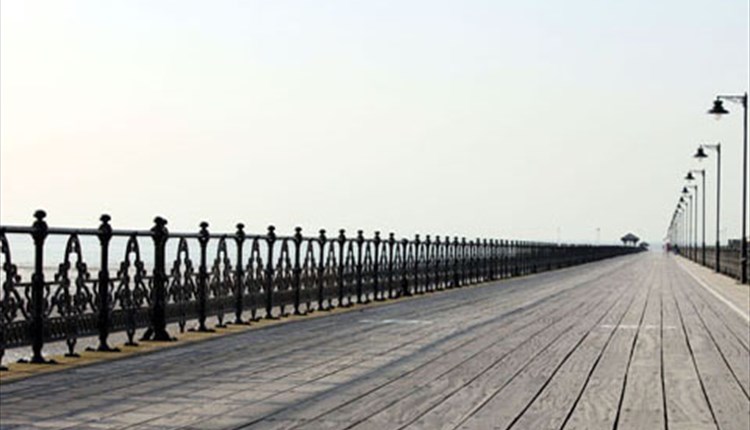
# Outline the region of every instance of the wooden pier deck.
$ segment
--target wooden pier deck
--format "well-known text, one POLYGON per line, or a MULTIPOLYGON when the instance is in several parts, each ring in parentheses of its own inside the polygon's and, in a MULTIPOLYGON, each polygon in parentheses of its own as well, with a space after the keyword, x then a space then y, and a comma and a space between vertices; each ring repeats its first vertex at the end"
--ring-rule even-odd
POLYGON ((656 253, 644 253, 492 284, 432 294, 416 299, 279 325, 124 359, 52 373, 0 385, 0 428, 143 429, 561 429, 749 429, 750 425, 750 301, 747 286, 737 286, 686 261, 656 253))

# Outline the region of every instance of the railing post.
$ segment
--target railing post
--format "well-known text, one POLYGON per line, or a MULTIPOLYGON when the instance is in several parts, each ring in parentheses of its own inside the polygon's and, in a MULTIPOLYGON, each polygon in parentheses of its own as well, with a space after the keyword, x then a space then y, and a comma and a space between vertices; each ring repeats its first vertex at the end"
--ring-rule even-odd
POLYGON ((322 228, 319 232, 319 236, 318 240, 319 244, 318 276, 317 278, 318 286, 318 310, 327 310, 324 306, 324 291, 325 281, 324 277, 325 273, 325 246, 327 239, 325 234, 326 230, 322 228))
POLYGON ((214 330, 207 328, 205 324, 207 317, 207 282, 208 278, 207 259, 207 246, 209 239, 208 223, 204 221, 200 223, 200 228, 198 240, 200 248, 200 263, 198 277, 197 306, 198 316, 198 326, 196 331, 203 332, 213 332, 214 330))
POLYGON ((30 362, 39 364, 52 362, 43 358, 42 351, 44 340, 44 335, 45 299, 44 294, 45 282, 43 269, 44 243, 48 233, 48 227, 44 219, 47 216, 44 210, 38 210, 33 214, 36 219, 32 226, 32 236, 35 248, 34 271, 32 276, 31 309, 31 320, 29 326, 33 354, 30 362))
POLYGON ((273 253, 274 244, 276 240, 275 227, 272 225, 268 227, 267 238, 266 238, 268 249, 267 257, 268 256, 265 275, 266 303, 266 312, 265 319, 274 319, 272 314, 274 286, 274 251, 273 253))
POLYGON ((441 243, 440 236, 436 234, 435 241, 435 248, 434 257, 436 261, 435 268, 436 266, 435 290, 439 290, 443 289, 444 285, 445 263, 445 257, 443 245, 441 243))
POLYGON ((339 255, 337 271, 338 304, 337 307, 344 307, 344 276, 345 254, 345 242, 346 244, 345 230, 340 228, 339 233, 337 240, 339 247, 339 255))
POLYGON ((362 297, 363 293, 363 248, 365 241, 364 236, 362 230, 358 230, 357 235, 356 241, 357 245, 357 255, 356 278, 356 287, 357 303, 362 305, 363 301, 362 297))
POLYGON ((415 234, 415 239, 413 243, 413 256, 414 260, 413 267, 414 287, 413 289, 415 294, 421 294, 422 292, 420 288, 419 275, 419 267, 420 245, 421 243, 419 234, 415 234))
POLYGON ((467 268, 468 264, 467 259, 468 252, 467 247, 467 242, 465 237, 462 237, 460 242, 461 256, 461 271, 460 286, 465 286, 467 283, 467 272, 468 272, 467 268))
POLYGON ((409 289, 407 274, 409 269, 408 266, 408 246, 409 244, 407 238, 402 238, 401 243, 402 254, 401 269, 401 288, 403 296, 410 296, 412 295, 409 289))
POLYGON ((472 257, 471 262, 472 269, 471 284, 475 284, 481 282, 483 273, 482 261, 483 257, 483 253, 482 242, 480 238, 476 238, 476 240, 472 241, 473 245, 472 257))
POLYGON ((437 272, 436 260, 434 257, 434 252, 432 248, 431 236, 426 234, 425 241, 425 256, 424 261, 426 267, 423 269, 425 273, 424 280, 424 291, 429 292, 433 291, 434 279, 437 272))
POLYGON ((165 253, 166 243, 169 237, 169 233, 166 227, 167 221, 161 217, 157 217, 153 220, 155 224, 150 231, 154 246, 154 265, 153 274, 151 320, 151 333, 147 332, 143 340, 166 341, 176 340, 170 336, 166 330, 167 275, 165 265, 165 253))
POLYGON ((236 226, 237 230, 235 236, 236 248, 237 246, 236 254, 237 258, 235 266, 234 292, 235 294, 235 319, 234 324, 247 324, 242 318, 242 316, 244 305, 244 277, 243 254, 243 247, 246 236, 243 223, 238 223, 236 226))
POLYGON ((499 266, 498 261, 498 243, 497 239, 491 239, 490 242, 490 280, 493 281, 497 279, 497 274, 499 266))
POLYGON ((380 232, 375 230, 373 242, 374 249, 373 272, 373 296, 374 300, 378 301, 383 299, 383 295, 381 290, 380 279, 380 253, 381 251, 380 247, 381 243, 380 232))
POLYGON ((471 279, 470 284, 476 284, 480 282, 482 277, 482 239, 476 237, 476 240, 471 241, 471 257, 470 261, 471 273, 471 279))
POLYGON ((110 241, 112 237, 112 228, 109 223, 111 217, 104 213, 100 218, 101 223, 98 229, 97 235, 100 245, 100 267, 97 284, 98 290, 98 316, 97 320, 99 341, 97 351, 104 352, 115 352, 120 349, 110 347, 107 342, 111 324, 110 320, 111 312, 110 288, 109 259, 108 255, 110 241))
POLYGON ((457 288, 461 286, 461 260, 462 256, 460 242, 458 237, 454 237, 453 247, 454 249, 454 280, 453 287, 457 288))
POLYGON ((388 242, 389 253, 388 264, 388 298, 394 298, 395 294, 393 286, 394 282, 394 255, 396 242, 395 239, 395 234, 392 232, 390 232, 388 242))
POLYGON ((498 247, 499 257, 499 275, 500 279, 505 279, 507 276, 507 241, 500 238, 498 247))
POLYGON ((295 246, 293 277, 294 301, 294 308, 293 315, 303 315, 303 313, 299 310, 301 298, 301 244, 303 240, 302 232, 302 228, 298 226, 299 227, 295 227, 295 233, 293 238, 293 242, 295 246))

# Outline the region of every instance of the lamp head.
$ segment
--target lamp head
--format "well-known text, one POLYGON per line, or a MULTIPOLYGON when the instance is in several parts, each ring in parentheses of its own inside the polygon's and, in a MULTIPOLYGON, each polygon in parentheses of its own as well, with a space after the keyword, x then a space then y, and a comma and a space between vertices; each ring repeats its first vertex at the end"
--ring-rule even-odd
POLYGON ((713 103, 713 107, 708 111, 708 113, 714 115, 717 120, 721 118, 721 116, 729 113, 729 112, 723 105, 723 100, 716 98, 713 103))
POLYGON ((687 186, 684 186, 682 190, 682 194, 686 195, 689 194, 689 190, 688 190, 687 186))
POLYGON ((695 179, 692 173, 692 171, 689 171, 685 177, 684 179, 690 181, 694 180, 695 179))
POLYGON ((706 154, 703 146, 699 146, 698 150, 697 151, 694 155, 694 158, 696 158, 700 161, 701 161, 709 156, 706 154))

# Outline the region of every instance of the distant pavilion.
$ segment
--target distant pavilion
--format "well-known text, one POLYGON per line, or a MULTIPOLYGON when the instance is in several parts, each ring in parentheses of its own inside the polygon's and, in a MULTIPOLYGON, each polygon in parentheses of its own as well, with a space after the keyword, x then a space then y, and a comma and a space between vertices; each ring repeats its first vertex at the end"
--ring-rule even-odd
POLYGON ((641 239, 632 233, 628 233, 620 239, 623 243, 624 245, 629 246, 636 246, 640 240, 641 239))

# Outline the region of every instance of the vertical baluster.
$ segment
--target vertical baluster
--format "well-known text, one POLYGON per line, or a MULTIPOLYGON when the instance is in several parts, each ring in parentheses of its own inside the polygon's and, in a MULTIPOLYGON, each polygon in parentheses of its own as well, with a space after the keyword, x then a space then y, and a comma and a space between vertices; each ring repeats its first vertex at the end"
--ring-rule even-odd
POLYGON ((510 240, 504 239, 502 243, 503 261, 503 278, 507 278, 511 277, 511 265, 510 240))
POLYGON ((382 294, 380 282, 380 260, 381 256, 380 254, 381 250, 380 247, 381 243, 380 232, 375 230, 373 242, 374 250, 373 273, 373 299, 377 301, 383 299, 382 294))
POLYGON ((474 284, 478 282, 479 274, 479 264, 481 256, 481 251, 478 237, 477 239, 469 241, 469 280, 468 284, 470 285, 474 284))
POLYGON ((466 238, 462 236, 461 240, 460 245, 460 280, 459 286, 465 286, 467 282, 468 265, 467 258, 469 253, 468 251, 466 238))
POLYGON ((471 281, 471 274, 472 252, 473 244, 472 246, 472 241, 467 241, 465 237, 462 237, 462 251, 463 255, 462 262, 462 286, 470 285, 471 281))
POLYGON ((476 260, 475 283, 479 283, 483 282, 487 279, 486 252, 486 240, 480 239, 482 238, 477 238, 476 243, 477 254, 476 255, 476 260))
POLYGON ((388 242, 389 253, 388 264, 388 298, 395 298, 394 283, 394 255, 396 242, 394 233, 390 231, 388 242))
POLYGON ((492 267, 491 264, 492 260, 491 251, 489 244, 488 239, 484 238, 486 239, 482 239, 482 282, 486 282, 491 280, 492 267))
POLYGON ((486 282, 490 279, 489 253, 487 243, 487 239, 478 239, 479 243, 480 254, 479 261, 479 278, 478 282, 486 282))
POLYGON ((430 235, 426 235, 425 240, 425 259, 424 257, 425 268, 423 269, 424 273, 424 288, 426 292, 434 291, 434 280, 437 273, 437 269, 436 260, 434 257, 434 251, 432 248, 432 241, 430 235))
POLYGON ((530 259, 528 242, 526 241, 521 241, 522 252, 523 258, 523 275, 529 274, 530 270, 530 259))
POLYGON ((265 307, 266 312, 265 319, 274 319, 272 314, 273 306, 274 282, 274 245, 276 240, 275 227, 271 225, 268 229, 266 240, 268 248, 265 277, 266 301, 265 307))
POLYGON ((503 239, 497 239, 496 241, 497 269, 498 279, 502 279, 505 277, 504 272, 504 252, 503 239))
MULTIPOLYGON (((458 237, 454 237, 452 248, 452 258, 453 268, 452 272, 453 278, 451 283, 450 288, 457 288, 459 285, 459 280, 460 276, 459 271, 459 246, 458 237)), ((446 241, 449 241, 448 237, 446 241)))
POLYGON ((294 254, 293 282, 294 298, 294 308, 293 315, 304 315, 299 309, 301 300, 301 274, 302 270, 301 265, 301 246, 303 239, 302 233, 302 228, 298 226, 299 227, 295 227, 295 233, 293 239, 294 249, 295 247, 294 254))
POLYGON ((357 303, 362 305, 363 301, 363 249, 365 242, 363 230, 358 230, 356 239, 357 247, 356 279, 356 289, 357 303))
POLYGON ((435 284, 435 290, 441 290, 444 288, 445 276, 445 255, 443 250, 443 246, 440 239, 440 235, 436 235, 435 239, 434 248, 435 248, 434 253, 436 271, 435 284))
POLYGON ((497 279, 497 274, 500 269, 499 258, 498 260, 499 255, 498 253, 500 249, 498 245, 498 239, 490 239, 490 253, 491 257, 490 266, 492 269, 490 272, 490 280, 493 281, 497 279))
POLYGON ((236 258, 235 271, 234 288, 235 310, 235 319, 234 324, 247 324, 242 318, 242 314, 244 309, 244 276, 243 253, 243 247, 246 236, 243 223, 238 223, 236 226, 237 230, 235 234, 236 250, 236 258))
POLYGON ((480 275, 481 248, 480 240, 478 237, 477 239, 470 241, 470 279, 469 283, 474 284, 478 282, 480 275))
POLYGON ((325 250, 325 245, 327 241, 326 234, 325 236, 326 230, 322 228, 319 232, 319 236, 318 240, 319 246, 318 277, 317 281, 318 283, 318 310, 327 310, 324 305, 324 291, 325 281, 324 277, 325 273, 325 263, 326 259, 325 250))
POLYGON ((419 274, 420 267, 419 263, 420 253, 420 245, 421 243, 419 234, 416 234, 414 241, 412 245, 413 253, 413 273, 414 285, 413 289, 414 293, 418 294, 422 294, 420 283, 420 272, 419 274))
POLYGON ((340 228, 339 233, 337 240, 339 251, 338 258, 337 277, 338 301, 338 307, 348 306, 349 305, 344 303, 344 289, 345 283, 344 276, 345 254, 345 245, 346 243, 345 230, 340 228))
POLYGON ((166 285, 168 280, 167 277, 165 263, 165 249, 169 234, 166 227, 167 221, 161 217, 156 217, 154 220, 155 225, 151 230, 151 235, 154 246, 154 266, 153 273, 151 317, 151 332, 144 335, 144 340, 165 341, 175 340, 170 336, 166 330, 166 308, 167 296, 166 285))
POLYGON ((198 240, 200 248, 200 261, 198 277, 197 302, 198 322, 198 326, 194 331, 205 332, 213 332, 214 330, 208 328, 205 324, 207 317, 207 282, 208 278, 207 257, 207 246, 209 239, 208 223, 204 221, 200 223, 200 228, 198 240))
POLYGON ((33 214, 36 219, 32 226, 32 236, 35 248, 34 271, 32 276, 31 309, 31 320, 29 326, 33 354, 30 362, 39 364, 44 363, 52 363, 43 357, 42 352, 44 341, 45 328, 44 324, 45 302, 45 282, 43 269, 44 243, 48 233, 48 226, 44 219, 47 216, 44 210, 38 210, 33 214))
POLYGON ((405 296, 410 296, 412 295, 409 289, 408 274, 409 267, 408 266, 408 250, 409 242, 406 238, 402 238, 401 243, 401 254, 402 258, 401 263, 401 293, 405 296))
POLYGON ((104 213, 100 218, 101 223, 98 229, 97 235, 100 245, 100 269, 98 273, 97 288, 98 286, 98 315, 97 320, 99 343, 96 351, 107 352, 116 352, 120 349, 110 347, 107 342, 110 330, 111 322, 111 312, 112 308, 110 290, 109 257, 109 246, 112 236, 112 228, 109 223, 111 217, 104 213))
POLYGON ((470 275, 471 267, 470 263, 471 257, 471 242, 467 241, 465 237, 462 237, 461 245, 462 251, 462 260, 461 271, 462 275, 461 286, 467 286, 470 282, 470 275))

